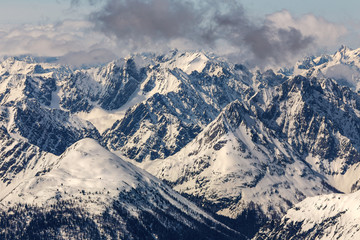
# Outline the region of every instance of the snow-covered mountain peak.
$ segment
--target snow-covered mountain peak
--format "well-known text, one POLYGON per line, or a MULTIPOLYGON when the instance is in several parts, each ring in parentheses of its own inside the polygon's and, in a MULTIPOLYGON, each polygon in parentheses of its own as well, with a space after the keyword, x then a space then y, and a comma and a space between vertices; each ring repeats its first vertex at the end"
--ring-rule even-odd
MULTIPOLYGON (((60 206, 70 212, 73 206, 86 212, 86 216, 96 218, 97 227, 102 228, 105 221, 117 225, 115 231, 122 235, 143 236, 154 234, 167 235, 167 231, 177 229, 182 233, 187 232, 199 233, 205 228, 210 230, 209 235, 222 239, 245 239, 242 235, 217 221, 208 214, 178 194, 169 187, 148 173, 125 161, 100 146, 94 139, 83 139, 70 146, 63 154, 57 157, 53 156, 35 164, 32 169, 15 184, 10 186, 7 194, 1 196, 0 202, 3 210, 17 207, 26 204, 27 207, 50 208, 60 206), (137 224, 144 225, 143 229, 140 234, 136 229, 139 229, 137 224), (133 221, 130 227, 127 221, 133 221), (156 225, 151 227, 150 222, 156 225), (159 223, 161 228, 156 227, 159 223), (138 228, 133 229, 134 225, 138 228)), ((28 216, 29 222, 33 216, 28 216)), ((103 236, 109 232, 102 232, 103 236)))
POLYGON ((360 49, 353 50, 347 47, 343 46, 332 55, 323 55, 319 57, 309 57, 299 62, 295 65, 293 73, 297 75, 301 75, 309 77, 319 77, 332 78, 336 80, 339 84, 348 86, 354 90, 358 91, 360 88, 360 49))
POLYGON ((204 53, 200 52, 186 52, 184 53, 177 53, 171 61, 169 61, 168 66, 173 69, 178 68, 190 75, 193 71, 202 72, 206 65, 209 60, 209 56, 208 58, 204 53))
POLYGON ((269 224, 262 229, 260 231, 253 239, 325 239, 359 239, 360 237, 358 217, 360 213, 359 207, 360 197, 360 191, 350 194, 332 194, 308 198, 296 205, 288 211, 281 221, 274 225, 269 224))
POLYGON ((337 63, 342 63, 348 65, 357 65, 355 66, 359 67, 359 55, 360 49, 356 49, 354 50, 345 46, 342 46, 337 52, 336 51, 332 57, 332 61, 336 62, 337 63))
POLYGON ((230 129, 235 130, 242 122, 245 124, 251 124, 250 116, 249 115, 251 114, 245 105, 238 100, 235 100, 226 106, 220 114, 218 118, 216 119, 222 119, 224 125, 225 125, 230 129))
POLYGON ((341 45, 341 47, 334 53, 334 57, 335 56, 339 54, 343 57, 347 57, 345 56, 350 54, 349 53, 353 51, 353 50, 345 45, 341 45))
POLYGON ((122 160, 102 147, 94 139, 82 139, 71 146, 61 155, 56 158, 53 157, 45 167, 40 168, 34 178, 32 175, 25 177, 25 180, 8 195, 3 200, 14 203, 21 202, 31 204, 48 204, 55 203, 60 200, 83 199, 86 203, 86 207, 92 211, 103 211, 120 192, 125 192, 137 187, 142 180, 152 185, 155 178, 141 170, 122 160))
POLYGON ((357 189, 358 184, 356 176, 358 164, 358 136, 352 132, 359 130, 358 117, 359 97, 347 87, 340 86, 335 80, 329 79, 298 76, 288 78, 279 78, 278 84, 267 84, 275 77, 274 73, 260 75, 259 82, 265 84, 246 101, 243 99, 234 101, 225 107, 214 120, 210 123, 188 144, 177 153, 163 160, 157 160, 140 164, 151 173, 168 182, 177 190, 193 197, 201 202, 211 203, 211 209, 216 209, 218 214, 236 218, 250 205, 262 206, 256 209, 267 216, 283 214, 289 207, 307 197, 329 192, 344 191, 345 188, 335 183, 337 178, 346 183, 347 188, 357 189), (347 123, 342 122, 344 118, 348 119, 347 123), (269 76, 269 82, 265 79, 269 76), (348 169, 347 174, 343 174, 348 169))
MULTIPOLYGON (((221 74, 222 70, 226 68, 230 69, 230 64, 228 64, 226 60, 216 56, 214 54, 201 51, 188 51, 182 52, 184 51, 173 50, 167 54, 159 56, 153 56, 153 65, 161 64, 162 68, 171 70, 180 69, 184 74, 191 75, 194 71, 201 74, 204 70, 213 75, 217 75, 221 74)), ((234 69, 234 67, 231 68, 234 69)))
POLYGON ((63 73, 61 74, 66 74, 66 72, 70 71, 69 68, 55 63, 39 62, 34 59, 35 58, 30 57, 18 58, 14 57, 10 57, 1 62, 0 67, 0 76, 17 75, 33 75, 46 77, 50 77, 54 74, 63 73))
MULTIPOLYGON (((185 73, 189 75, 194 71, 202 72, 205 67, 209 61, 218 61, 215 56, 209 54, 202 51, 179 51, 176 49, 162 55, 158 55, 153 53, 141 53, 130 55, 120 61, 122 62, 126 62, 130 60, 134 62, 138 68, 147 67, 152 69, 158 67, 159 63, 164 69, 174 70, 175 68, 180 69, 185 73)), ((122 64, 118 61, 114 61, 118 64, 122 64)))

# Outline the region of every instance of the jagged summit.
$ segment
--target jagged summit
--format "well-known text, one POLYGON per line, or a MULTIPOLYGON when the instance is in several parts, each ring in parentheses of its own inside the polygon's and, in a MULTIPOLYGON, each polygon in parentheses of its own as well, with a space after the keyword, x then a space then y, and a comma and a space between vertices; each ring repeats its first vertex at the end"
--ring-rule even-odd
POLYGON ((294 74, 300 74, 304 76, 310 77, 331 78, 336 80, 339 84, 348 86, 357 92, 359 90, 360 68, 360 49, 351 49, 345 46, 343 46, 332 55, 323 55, 319 57, 311 57, 297 63, 293 71, 294 74))
POLYGON ((194 138, 201 129, 217 116, 223 107, 230 102, 241 98, 249 87, 248 82, 249 74, 238 70, 223 62, 211 59, 202 53, 182 53, 174 52, 171 58, 165 57, 157 65, 151 66, 146 70, 145 77, 128 102, 135 104, 128 108, 123 118, 118 121, 109 129, 103 133, 105 143, 110 149, 119 151, 124 155, 137 161, 141 161, 149 159, 164 158, 175 153, 194 138))
POLYGON ((340 47, 334 55, 336 55, 337 52, 344 52, 350 51, 354 50, 345 45, 341 45, 340 47))

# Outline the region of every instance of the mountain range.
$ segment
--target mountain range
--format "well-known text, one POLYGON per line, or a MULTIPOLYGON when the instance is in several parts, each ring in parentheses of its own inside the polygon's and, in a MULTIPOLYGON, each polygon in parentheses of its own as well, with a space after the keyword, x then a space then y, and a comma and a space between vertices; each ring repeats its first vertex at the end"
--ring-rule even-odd
POLYGON ((293 237, 312 239, 320 236, 325 239, 355 237, 357 232, 356 216, 351 215, 360 187, 360 98, 358 94, 360 78, 360 51, 342 47, 335 54, 304 58, 291 68, 261 71, 202 51, 189 52, 171 51, 162 55, 148 53, 132 55, 101 66, 77 68, 43 61, 30 57, 10 57, 0 62, 0 212, 1 238, 6 239, 152 239, 250 239, 283 239, 293 237), (319 213, 313 217, 314 208, 319 213))

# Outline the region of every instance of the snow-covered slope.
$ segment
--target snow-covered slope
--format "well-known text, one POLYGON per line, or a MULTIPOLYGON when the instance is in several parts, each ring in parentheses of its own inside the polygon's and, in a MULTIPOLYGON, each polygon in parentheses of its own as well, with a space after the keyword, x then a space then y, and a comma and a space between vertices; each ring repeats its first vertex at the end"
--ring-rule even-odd
POLYGON ((38 147, 34 146, 23 140, 18 140, 11 137, 7 131, 5 127, 1 126, 0 129, 0 186, 1 197, 6 195, 5 190, 9 185, 14 186, 18 185, 29 172, 31 172, 35 174, 33 169, 37 165, 43 165, 46 163, 42 162, 46 159, 50 159, 53 155, 40 150, 38 147))
POLYGON ((256 115, 245 105, 236 100, 225 108, 216 120, 211 123, 190 143, 178 153, 164 160, 145 162, 142 166, 151 173, 169 183, 175 190, 193 197, 206 203, 208 207, 218 214, 234 218, 238 217, 251 206, 255 205, 259 212, 259 215, 264 214, 269 217, 274 216, 281 216, 290 207, 306 197, 332 192, 324 183, 324 178, 317 174, 305 163, 301 159, 288 143, 280 141, 276 138, 276 133, 265 126, 258 120, 256 115))
POLYGON ((182 53, 174 52, 174 54, 157 59, 156 65, 149 66, 147 77, 136 94, 135 99, 142 100, 137 96, 143 96, 145 100, 136 104, 127 110, 123 119, 119 120, 108 130, 103 133, 104 144, 110 149, 117 151, 129 158, 138 161, 149 159, 164 158, 177 152, 188 143, 209 123, 218 115, 222 108, 235 99, 240 99, 249 87, 248 83, 250 76, 247 71, 238 69, 234 65, 230 65, 215 58, 211 58, 202 53, 182 53))
POLYGON ((54 106, 54 94, 57 90, 58 80, 67 75, 70 69, 56 65, 33 63, 32 59, 19 60, 15 58, 10 58, 2 62, 0 66, 0 125, 6 128, 9 134, 14 138, 21 139, 37 146, 42 150, 56 154, 60 154, 70 145, 80 139, 86 137, 100 138, 99 133, 91 123, 83 120, 71 114, 67 111, 54 106))
MULTIPOLYGON (((349 192, 357 188, 359 159, 360 143, 360 122, 359 118, 360 102, 360 96, 348 88, 338 85, 335 81, 328 79, 320 79, 296 77, 287 81, 275 88, 272 99, 266 104, 264 109, 258 108, 260 118, 268 128, 272 129, 276 133, 278 141, 286 141, 291 147, 292 151, 296 151, 306 163, 310 165, 312 169, 324 176, 331 185, 343 192, 349 192)), ((252 101, 257 101, 256 95, 252 101)), ((258 97, 261 99, 261 93, 258 97)))
POLYGON ((139 161, 146 159, 164 158, 177 152, 190 141, 210 122, 218 115, 222 108, 232 101, 242 97, 252 83, 251 74, 244 66, 231 64, 214 56, 200 52, 183 52, 173 51, 165 55, 139 54, 98 67, 74 70, 57 64, 39 63, 31 58, 9 58, 2 62, 0 68, 0 102, 8 116, 5 123, 9 132, 15 136, 27 138, 31 142, 44 150, 59 154, 76 141, 84 137, 99 139, 98 131, 103 132, 103 144, 110 149, 119 151, 127 157, 139 161), (21 122, 36 123, 28 128, 15 125, 21 122), (52 135, 50 144, 42 135, 52 135), (33 128, 37 134, 28 134, 33 128), (47 129, 47 133, 42 134, 41 129, 47 129), (30 115, 25 119, 16 117, 30 115), (91 126, 90 121, 97 129, 91 126))
MULTIPOLYGON (((198 132, 217 116, 223 107, 230 102, 241 97, 244 91, 248 89, 252 81, 250 72, 244 66, 230 64, 214 56, 200 52, 183 52, 173 51, 165 55, 138 54, 98 67, 73 70, 71 68, 49 63, 38 63, 33 59, 24 59, 10 58, 2 62, 0 69, 0 100, 2 106, 13 108, 17 106, 21 107, 31 105, 49 112, 45 118, 46 124, 41 126, 50 126, 56 134, 60 135, 58 130, 63 127, 67 131, 69 126, 52 126, 51 121, 46 121, 49 117, 55 119, 54 114, 63 115, 62 119, 68 122, 73 120, 77 122, 75 129, 70 130, 71 134, 63 137, 71 144, 83 137, 99 138, 98 133, 86 121, 90 121, 103 135, 103 143, 111 149, 118 150, 127 157, 137 160, 163 158, 176 152, 195 137, 198 132), (93 134, 84 136, 78 133, 84 130, 93 134), (140 111, 151 118, 136 115, 140 111)), ((58 146, 42 146, 33 138, 30 142, 56 154, 60 154, 68 145, 64 146, 60 141, 54 141, 58 146)), ((13 132, 21 137, 32 138, 28 134, 21 132, 13 132)), ((42 116, 44 113, 37 113, 36 116, 42 116)), ((37 123, 33 116, 30 120, 37 123)), ((16 109, 8 109, 9 113, 16 109)), ((13 133, 12 129, 8 128, 9 132, 13 133)), ((35 139, 42 139, 40 135, 35 139)))
MULTIPOLYGON (((54 64, 38 63, 33 59, 10 58, 2 62, 0 84, 0 120, 3 138, 1 145, 1 171, 0 198, 4 208, 0 215, 15 212, 31 222, 18 222, 26 230, 36 220, 31 217, 54 211, 60 214, 61 209, 69 209, 72 215, 79 211, 86 214, 90 228, 98 218, 101 223, 95 224, 98 231, 106 232, 103 224, 117 225, 113 234, 129 232, 129 236, 139 237, 138 231, 164 239, 166 232, 176 239, 185 239, 191 234, 205 239, 215 237, 229 239, 242 236, 216 221, 155 178, 120 159, 98 145, 97 140, 108 147, 136 160, 162 158, 175 153, 189 142, 230 102, 241 97, 250 84, 250 74, 245 68, 230 64, 200 52, 182 53, 175 51, 167 55, 137 55, 96 68, 74 70, 54 64), (102 142, 96 127, 101 126, 101 132, 117 121, 112 128, 104 132, 102 142), (136 229, 128 224, 136 220, 136 229), (91 137, 95 140, 80 140, 86 137, 91 137), (109 213, 113 221, 104 217, 109 213)), ((13 226, 12 217, 1 219, 13 226)), ((74 221, 73 215, 65 221, 74 221)), ((71 227, 64 230, 68 235, 71 227)))
MULTIPOLYGON (((106 227, 101 224, 110 224, 109 219, 105 219, 105 216, 113 218, 112 225, 117 225, 113 231, 117 234, 118 238, 129 237, 139 238, 157 235, 162 240, 169 230, 176 239, 184 239, 191 234, 198 235, 202 239, 207 239, 213 236, 220 239, 242 238, 241 235, 215 220, 209 215, 182 197, 170 188, 154 177, 129 163, 122 160, 99 145, 94 139, 84 139, 70 146, 59 158, 53 156, 34 166, 33 170, 23 177, 21 182, 15 185, 11 184, 0 192, 2 209, 6 210, 25 203, 29 208, 39 206, 53 208, 59 204, 72 203, 68 205, 64 204, 63 208, 75 206, 90 215, 95 222, 103 237, 110 237, 109 233, 103 232, 106 227), (133 226, 129 226, 129 222, 135 220, 139 221, 133 226), (143 228, 141 233, 136 231, 139 226, 143 228)), ((27 221, 31 223, 32 219, 29 215, 27 221)))
POLYGON ((281 84, 270 87, 259 86, 259 91, 245 97, 249 100, 235 101, 228 105, 217 118, 211 123, 191 142, 174 155, 164 160, 147 161, 139 165, 158 177, 167 181, 174 189, 187 195, 205 205, 218 214, 236 218, 254 204, 260 212, 270 218, 284 214, 288 208, 307 197, 339 191, 350 192, 358 189, 359 177, 360 123, 359 119, 360 99, 357 94, 329 79, 317 79, 298 76, 281 82, 281 84))
POLYGON ((350 194, 334 194, 315 197, 306 199, 289 210, 280 222, 272 223, 262 228, 258 234, 253 238, 256 239, 320 239, 360 239, 359 217, 360 213, 359 207, 360 197, 360 191, 350 194))

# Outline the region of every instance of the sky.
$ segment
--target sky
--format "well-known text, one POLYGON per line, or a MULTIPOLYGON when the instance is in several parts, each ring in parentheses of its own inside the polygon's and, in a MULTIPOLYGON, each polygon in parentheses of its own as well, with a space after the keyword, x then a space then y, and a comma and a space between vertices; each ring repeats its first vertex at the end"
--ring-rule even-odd
POLYGON ((360 1, 352 0, 310 0, 297 1, 281 0, 221 0, 98 0, 1 0, 0 15, 0 56, 25 55, 60 57, 58 61, 75 65, 101 63, 136 52, 163 52, 175 48, 182 50, 205 50, 241 62, 265 66, 293 64, 294 61, 307 55, 314 55, 332 53, 342 45, 346 45, 352 48, 359 48, 360 1))
POLYGON ((359 20, 358 10, 360 7, 360 2, 356 0, 346 0, 342 1, 326 0, 304 0, 300 1, 278 0, 269 1, 267 0, 259 0, 255 1, 251 0, 242 0, 243 5, 247 8, 249 12, 259 16, 273 13, 281 10, 286 9, 297 16, 305 14, 312 14, 323 17, 330 21, 339 22, 345 22, 353 20, 359 20))

